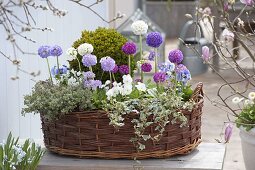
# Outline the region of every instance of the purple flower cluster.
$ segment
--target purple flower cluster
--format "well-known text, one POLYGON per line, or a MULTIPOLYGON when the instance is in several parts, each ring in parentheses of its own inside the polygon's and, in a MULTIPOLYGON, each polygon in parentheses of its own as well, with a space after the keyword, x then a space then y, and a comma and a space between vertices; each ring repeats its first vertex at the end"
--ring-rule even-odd
POLYGON ((129 67, 126 65, 123 65, 119 66, 119 72, 123 75, 125 75, 129 73, 129 67))
POLYGON ((159 70, 166 73, 169 72, 171 72, 175 70, 175 64, 170 62, 164 62, 166 63, 162 63, 158 65, 159 70))
POLYGON ((149 63, 143 63, 141 66, 141 70, 144 72, 150 72, 152 69, 152 65, 149 63))
POLYGON ((89 88, 93 89, 91 90, 96 90, 96 89, 101 87, 102 86, 102 82, 99 80, 85 80, 84 83, 84 87, 89 88))
POLYGON ((114 73, 117 73, 119 69, 118 65, 115 64, 115 66, 113 70, 110 72, 114 73))
POLYGON ((125 54, 129 55, 132 55, 136 53, 136 44, 132 42, 127 42, 122 46, 122 50, 125 54))
POLYGON ((51 54, 50 47, 51 46, 43 45, 45 46, 40 46, 38 49, 38 55, 42 58, 46 58, 50 56, 51 55, 50 52, 51 54))
POLYGON ((185 84, 191 79, 191 75, 189 70, 187 69, 185 69, 183 70, 179 72, 178 72, 176 77, 177 81, 181 82, 185 84))
POLYGON ((146 38, 146 42, 148 46, 152 47, 157 48, 162 44, 163 40, 163 39, 160 33, 158 32, 152 32, 148 34, 146 38))
POLYGON ((82 61, 83 65, 87 67, 89 67, 93 66, 97 64, 97 57, 95 55, 89 54, 87 54, 83 56, 82 61))
POLYGON ((175 68, 175 72, 178 73, 184 71, 182 70, 187 70, 187 67, 185 65, 181 64, 177 65, 175 68))
POLYGON ((63 65, 62 67, 58 69, 57 66, 52 67, 51 72, 52 75, 54 76, 60 74, 60 75, 65 74, 66 74, 68 69, 66 65, 63 65))
POLYGON ((94 79, 95 78, 95 74, 93 72, 89 71, 85 72, 84 73, 84 79, 87 80, 94 79))
POLYGON ((100 64, 101 62, 101 67, 104 71, 108 71, 108 72, 113 70, 115 67, 115 60, 110 57, 103 57, 102 59, 101 57, 100 64))
POLYGON ((154 82, 158 83, 163 82, 165 81, 167 77, 166 74, 167 73, 161 72, 158 72, 154 73, 154 77, 153 75, 154 82))
POLYGON ((38 55, 42 58, 46 58, 50 56, 57 56, 57 57, 61 55, 62 55, 63 52, 61 47, 57 45, 51 46, 53 47, 46 45, 42 45, 44 46, 40 46, 38 49, 38 55))
POLYGON ((183 53, 179 50, 174 50, 170 51, 170 52, 168 57, 170 62, 179 64, 180 63, 182 62, 183 58, 183 53))
POLYGON ((154 51, 150 51, 148 58, 148 60, 153 61, 154 61, 155 55, 156 55, 154 51))
POLYGON ((57 45, 55 45, 51 47, 50 52, 51 56, 57 56, 57 57, 61 55, 63 52, 61 47, 57 45))

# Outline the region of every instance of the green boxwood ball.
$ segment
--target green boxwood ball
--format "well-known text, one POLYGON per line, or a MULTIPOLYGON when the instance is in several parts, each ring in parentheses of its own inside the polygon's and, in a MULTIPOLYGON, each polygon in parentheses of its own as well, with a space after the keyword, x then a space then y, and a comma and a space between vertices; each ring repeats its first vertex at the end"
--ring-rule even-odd
MULTIPOLYGON (((112 57, 115 61, 117 65, 121 65, 125 64, 128 65, 128 56, 122 52, 121 47, 127 42, 127 38, 126 38, 114 29, 103 28, 99 28, 94 31, 83 31, 82 34, 81 38, 77 40, 73 43, 73 47, 77 49, 79 45, 84 44, 82 43, 87 43, 91 44, 94 48, 93 54, 97 56, 97 59, 98 63, 94 66, 92 67, 93 71, 96 75, 96 79, 101 80, 104 82, 110 78, 109 73, 105 72, 103 74, 103 71, 99 62, 101 58, 108 56, 112 57)), ((70 66, 70 69, 73 69, 79 71, 78 60, 74 60, 69 62, 70 66)), ((122 76, 119 72, 113 75, 118 82, 122 81, 122 76)), ((135 58, 131 57, 131 69, 132 75, 135 68, 135 64, 134 59, 135 58)), ((80 60, 82 67, 82 71, 88 71, 88 68, 82 65, 81 58, 83 57, 78 54, 78 59, 80 60)))

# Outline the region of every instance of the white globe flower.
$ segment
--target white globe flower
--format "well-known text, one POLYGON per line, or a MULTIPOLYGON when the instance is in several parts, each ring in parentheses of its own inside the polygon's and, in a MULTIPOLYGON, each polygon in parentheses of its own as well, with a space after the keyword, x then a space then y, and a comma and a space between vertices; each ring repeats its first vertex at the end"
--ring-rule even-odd
POLYGON ((146 90, 147 89, 145 84, 140 82, 139 81, 137 85, 134 86, 140 91, 141 91, 145 92, 146 90))
POLYGON ((234 97, 232 100, 233 103, 236 104, 240 103, 244 98, 234 97))
POLYGON ((138 20, 134 22, 133 22, 131 26, 131 28, 134 34, 137 35, 142 35, 146 34, 148 29, 148 25, 143 21, 142 20, 138 20))
POLYGON ((250 92, 248 96, 250 100, 254 100, 255 98, 255 92, 250 92))
POLYGON ((91 54, 93 51, 93 46, 92 45, 88 43, 83 43, 85 44, 81 44, 77 49, 79 54, 82 56, 86 54, 91 54))
POLYGON ((70 62, 71 61, 75 59, 76 59, 78 51, 77 53, 77 50, 75 48, 71 47, 72 48, 67 49, 66 53, 69 57, 70 62))
POLYGON ((127 75, 123 75, 122 79, 123 77, 123 83, 126 84, 132 84, 133 80, 131 76, 129 74, 127 75))

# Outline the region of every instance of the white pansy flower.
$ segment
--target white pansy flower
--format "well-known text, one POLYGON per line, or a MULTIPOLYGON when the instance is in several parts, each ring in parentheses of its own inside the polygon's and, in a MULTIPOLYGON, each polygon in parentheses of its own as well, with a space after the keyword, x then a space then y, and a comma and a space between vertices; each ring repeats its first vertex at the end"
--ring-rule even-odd
POLYGON ((75 59, 76 59, 78 51, 77 53, 77 50, 75 48, 71 47, 72 48, 67 49, 66 53, 69 57, 70 62, 71 61, 75 59))
POLYGON ((114 90, 113 89, 109 89, 106 93, 108 101, 109 100, 114 96, 114 90))
POLYGON ((93 46, 92 45, 88 43, 83 43, 85 44, 81 44, 77 49, 79 54, 82 56, 86 54, 89 54, 93 52, 93 46))
POLYGON ((132 84, 133 81, 131 76, 129 74, 127 75, 123 75, 122 79, 123 77, 123 83, 126 84, 132 84))
POLYGON ((148 25, 143 21, 142 20, 138 20, 134 22, 133 22, 131 26, 131 28, 134 34, 137 35, 142 35, 146 34, 148 29, 148 25))
POLYGON ((233 103, 236 104, 240 103, 244 98, 234 97, 232 100, 233 103))
POLYGON ((71 85, 78 85, 80 83, 78 82, 77 81, 74 77, 72 77, 68 79, 68 84, 71 85))
POLYGON ((109 80, 108 79, 105 83, 106 86, 110 84, 112 82, 109 80))
POLYGON ((246 106, 249 105, 254 104, 254 102, 248 99, 244 101, 244 105, 246 106))
POLYGON ((255 98, 255 92, 250 92, 248 96, 250 100, 254 100, 255 98))
POLYGON ((128 95, 132 93, 132 84, 124 84, 124 85, 120 92, 121 92, 121 95, 125 95, 123 96, 128 95))
POLYGON ((225 41, 233 41, 234 39, 234 33, 230 31, 226 28, 223 30, 222 36, 223 36, 225 41))
POLYGON ((134 86, 140 91, 141 91, 145 92, 146 90, 147 89, 145 84, 140 82, 139 81, 137 85, 134 86))

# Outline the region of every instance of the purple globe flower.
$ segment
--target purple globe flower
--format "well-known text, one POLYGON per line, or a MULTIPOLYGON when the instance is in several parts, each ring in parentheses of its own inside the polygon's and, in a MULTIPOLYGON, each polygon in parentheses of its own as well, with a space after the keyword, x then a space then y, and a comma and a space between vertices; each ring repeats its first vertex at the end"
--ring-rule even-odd
POLYGON ((180 63, 182 62, 183 58, 183 53, 179 50, 174 50, 170 51, 170 52, 168 57, 170 62, 179 64, 180 63))
POLYGON ((64 65, 58 69, 57 66, 52 67, 51 72, 52 75, 54 76, 60 74, 60 75, 65 74, 66 74, 68 69, 66 65, 64 65))
POLYGON ((178 64, 175 68, 175 72, 178 74, 180 72, 184 70, 187 70, 187 67, 186 66, 182 64, 178 64))
POLYGON ((114 69, 110 72, 114 73, 117 73, 119 69, 118 65, 115 65, 114 69))
POLYGON ((87 80, 95 78, 95 74, 93 72, 89 71, 85 72, 84 73, 84 79, 87 80))
POLYGON ((152 47, 157 48, 162 44, 163 40, 163 39, 160 33, 158 32, 152 32, 148 34, 146 38, 146 42, 148 46, 152 47))
POLYGON ((46 58, 50 56, 51 55, 50 52, 50 46, 44 45, 45 46, 40 46, 38 49, 38 55, 42 58, 46 58))
POLYGON ((154 73, 154 77, 153 75, 154 82, 158 83, 163 82, 165 81, 167 77, 166 74, 167 73, 161 72, 158 72, 154 73))
POLYGON ((93 66, 97 64, 97 57, 95 55, 89 54, 87 54, 83 56, 82 61, 83 65, 87 67, 89 67, 93 66))
POLYGON ((102 85, 102 82, 99 80, 85 80, 84 83, 84 87, 88 88, 92 88, 90 89, 95 90, 99 87, 99 89, 102 85))
POLYGON ((50 48, 50 52, 51 56, 58 56, 56 57, 60 56, 63 52, 61 47, 57 45, 54 46, 50 48))
POLYGON ((129 55, 132 55, 136 53, 136 44, 132 42, 127 42, 122 46, 122 50, 125 54, 129 55))
POLYGON ((101 65, 101 68, 105 71, 112 71, 115 67, 115 60, 110 57, 103 57, 103 59, 102 57, 100 61, 101 65))
POLYGON ((155 55, 156 55, 154 51, 150 51, 148 58, 148 60, 153 61, 154 61, 155 55))
POLYGON ((119 66, 119 72, 123 75, 125 75, 129 73, 129 67, 126 65, 123 65, 119 66))
POLYGON ((144 72, 150 72, 152 69, 152 65, 149 63, 143 63, 141 66, 141 70, 144 72))

